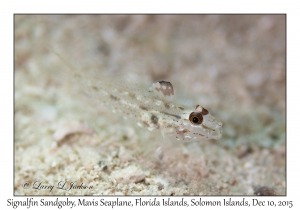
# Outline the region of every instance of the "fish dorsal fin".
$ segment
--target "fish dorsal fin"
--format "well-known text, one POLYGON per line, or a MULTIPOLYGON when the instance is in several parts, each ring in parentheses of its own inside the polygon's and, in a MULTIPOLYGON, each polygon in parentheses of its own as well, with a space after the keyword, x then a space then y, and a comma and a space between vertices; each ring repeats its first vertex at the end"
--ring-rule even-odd
POLYGON ((170 82, 164 81, 160 81, 155 83, 150 87, 148 92, 152 94, 154 97, 168 102, 172 100, 174 95, 174 91, 173 86, 170 82))

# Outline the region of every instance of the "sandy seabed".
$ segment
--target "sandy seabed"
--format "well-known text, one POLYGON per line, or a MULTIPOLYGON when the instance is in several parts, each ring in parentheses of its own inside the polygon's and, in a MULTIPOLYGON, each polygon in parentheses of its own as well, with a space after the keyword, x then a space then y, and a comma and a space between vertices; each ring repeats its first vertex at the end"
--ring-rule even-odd
POLYGON ((15 195, 286 195, 286 189, 286 17, 282 15, 15 15, 15 86, 14 183, 15 195), (173 83, 177 102, 194 106, 199 104, 206 108, 219 120, 223 123, 223 137, 219 140, 211 140, 181 144, 167 145, 160 133, 152 133, 136 126, 136 122, 127 121, 119 114, 112 113, 108 107, 103 106, 99 100, 83 93, 92 75, 103 75, 114 78, 116 82, 122 82, 124 75, 129 75, 143 92, 153 83, 164 79, 173 83), (87 72, 78 82, 74 81, 68 64, 87 72), (51 49, 55 49, 63 58, 63 62, 51 49), (157 148, 164 148, 161 153, 157 153, 157 148))

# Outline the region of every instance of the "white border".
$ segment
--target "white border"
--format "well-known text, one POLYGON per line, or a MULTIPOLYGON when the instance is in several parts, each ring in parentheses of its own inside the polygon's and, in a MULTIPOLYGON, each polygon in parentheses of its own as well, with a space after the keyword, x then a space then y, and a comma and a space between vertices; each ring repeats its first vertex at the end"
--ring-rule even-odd
MULTIPOLYGON (((300 37, 299 30, 300 17, 296 1, 265 1, 251 1, 247 2, 235 1, 166 1, 162 2, 157 0, 149 2, 143 1, 82 1, 78 4, 73 1, 63 1, 53 0, 51 1, 2 1, 1 6, 1 31, 0 35, 1 49, 0 93, 1 97, 1 107, 0 111, 1 121, 1 164, 2 168, 1 173, 2 182, 1 187, 1 207, 7 206, 7 198, 13 198, 13 179, 13 119, 13 14, 18 13, 116 13, 202 13, 287 13, 287 81, 287 149, 288 168, 287 189, 287 197, 274 198, 271 200, 294 200, 294 210, 299 204, 299 191, 300 187, 299 178, 299 159, 298 121, 299 119, 298 108, 300 104, 299 93, 300 89, 299 80, 299 51, 300 47, 299 42, 300 37)), ((211 197, 212 200, 222 198, 215 198, 211 197)))

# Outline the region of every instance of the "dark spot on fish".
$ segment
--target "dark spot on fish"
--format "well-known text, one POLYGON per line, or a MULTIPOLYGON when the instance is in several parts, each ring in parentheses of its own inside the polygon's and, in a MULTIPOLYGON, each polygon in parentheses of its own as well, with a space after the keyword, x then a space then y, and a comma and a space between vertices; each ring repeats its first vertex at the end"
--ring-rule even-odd
POLYGON ((185 129, 181 132, 186 133, 191 131, 187 129, 185 129))
POLYGON ((146 107, 142 105, 138 107, 141 109, 147 111, 148 110, 147 107, 146 107))
POLYGON ((185 129, 184 130, 180 130, 180 128, 178 127, 176 127, 176 133, 179 135, 185 140, 184 137, 184 133, 189 132, 189 130, 185 129))
POLYGON ((179 109, 184 110, 184 108, 182 107, 178 107, 179 109))
POLYGON ((155 124, 159 123, 158 122, 158 120, 157 116, 156 116, 152 114, 151 118, 151 122, 155 124))
POLYGON ((120 99, 112 95, 110 95, 110 98, 114 100, 118 100, 120 99))
POLYGON ((170 107, 169 103, 166 103, 164 104, 166 109, 169 109, 170 107))

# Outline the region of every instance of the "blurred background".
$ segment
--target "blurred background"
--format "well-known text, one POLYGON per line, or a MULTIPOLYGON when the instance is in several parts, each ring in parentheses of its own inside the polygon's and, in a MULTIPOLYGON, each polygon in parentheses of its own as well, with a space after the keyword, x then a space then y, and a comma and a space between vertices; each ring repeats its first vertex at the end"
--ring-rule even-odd
MULTIPOLYGON (((94 191, 83 192, 89 194, 106 194, 183 195, 253 195, 258 194, 285 195, 286 163, 285 143, 286 135, 286 15, 15 15, 15 190, 16 194, 65 194, 61 191, 44 192, 21 188, 21 183, 28 179, 34 180, 43 177, 47 183, 55 183, 60 179, 65 178, 67 171, 73 179, 87 180, 95 186, 94 191), (79 83, 72 82, 72 75, 66 66, 49 48, 53 49, 75 67, 96 75, 110 75, 115 78, 121 75, 130 75, 141 90, 147 90, 152 83, 162 80, 170 81, 174 85, 177 102, 194 106, 199 104, 206 108, 219 120, 223 123, 223 138, 217 141, 199 142, 182 145, 180 151, 146 163, 147 157, 143 151, 156 137, 123 121, 119 122, 118 117, 107 113, 96 101, 80 93, 88 81, 88 76, 79 83), (73 141, 61 144, 53 140, 53 134, 62 127, 72 134, 83 133, 72 137, 73 141), (127 173, 132 177, 143 177, 136 181, 121 181, 119 174, 127 173), (85 135, 80 124, 94 131, 94 136, 85 135), (78 132, 71 132, 75 121, 77 126, 78 132), (104 161, 109 170, 103 170, 104 161), (142 168, 146 164, 148 170, 142 168)), ((74 191, 69 194, 81 194, 82 192, 74 191)))

